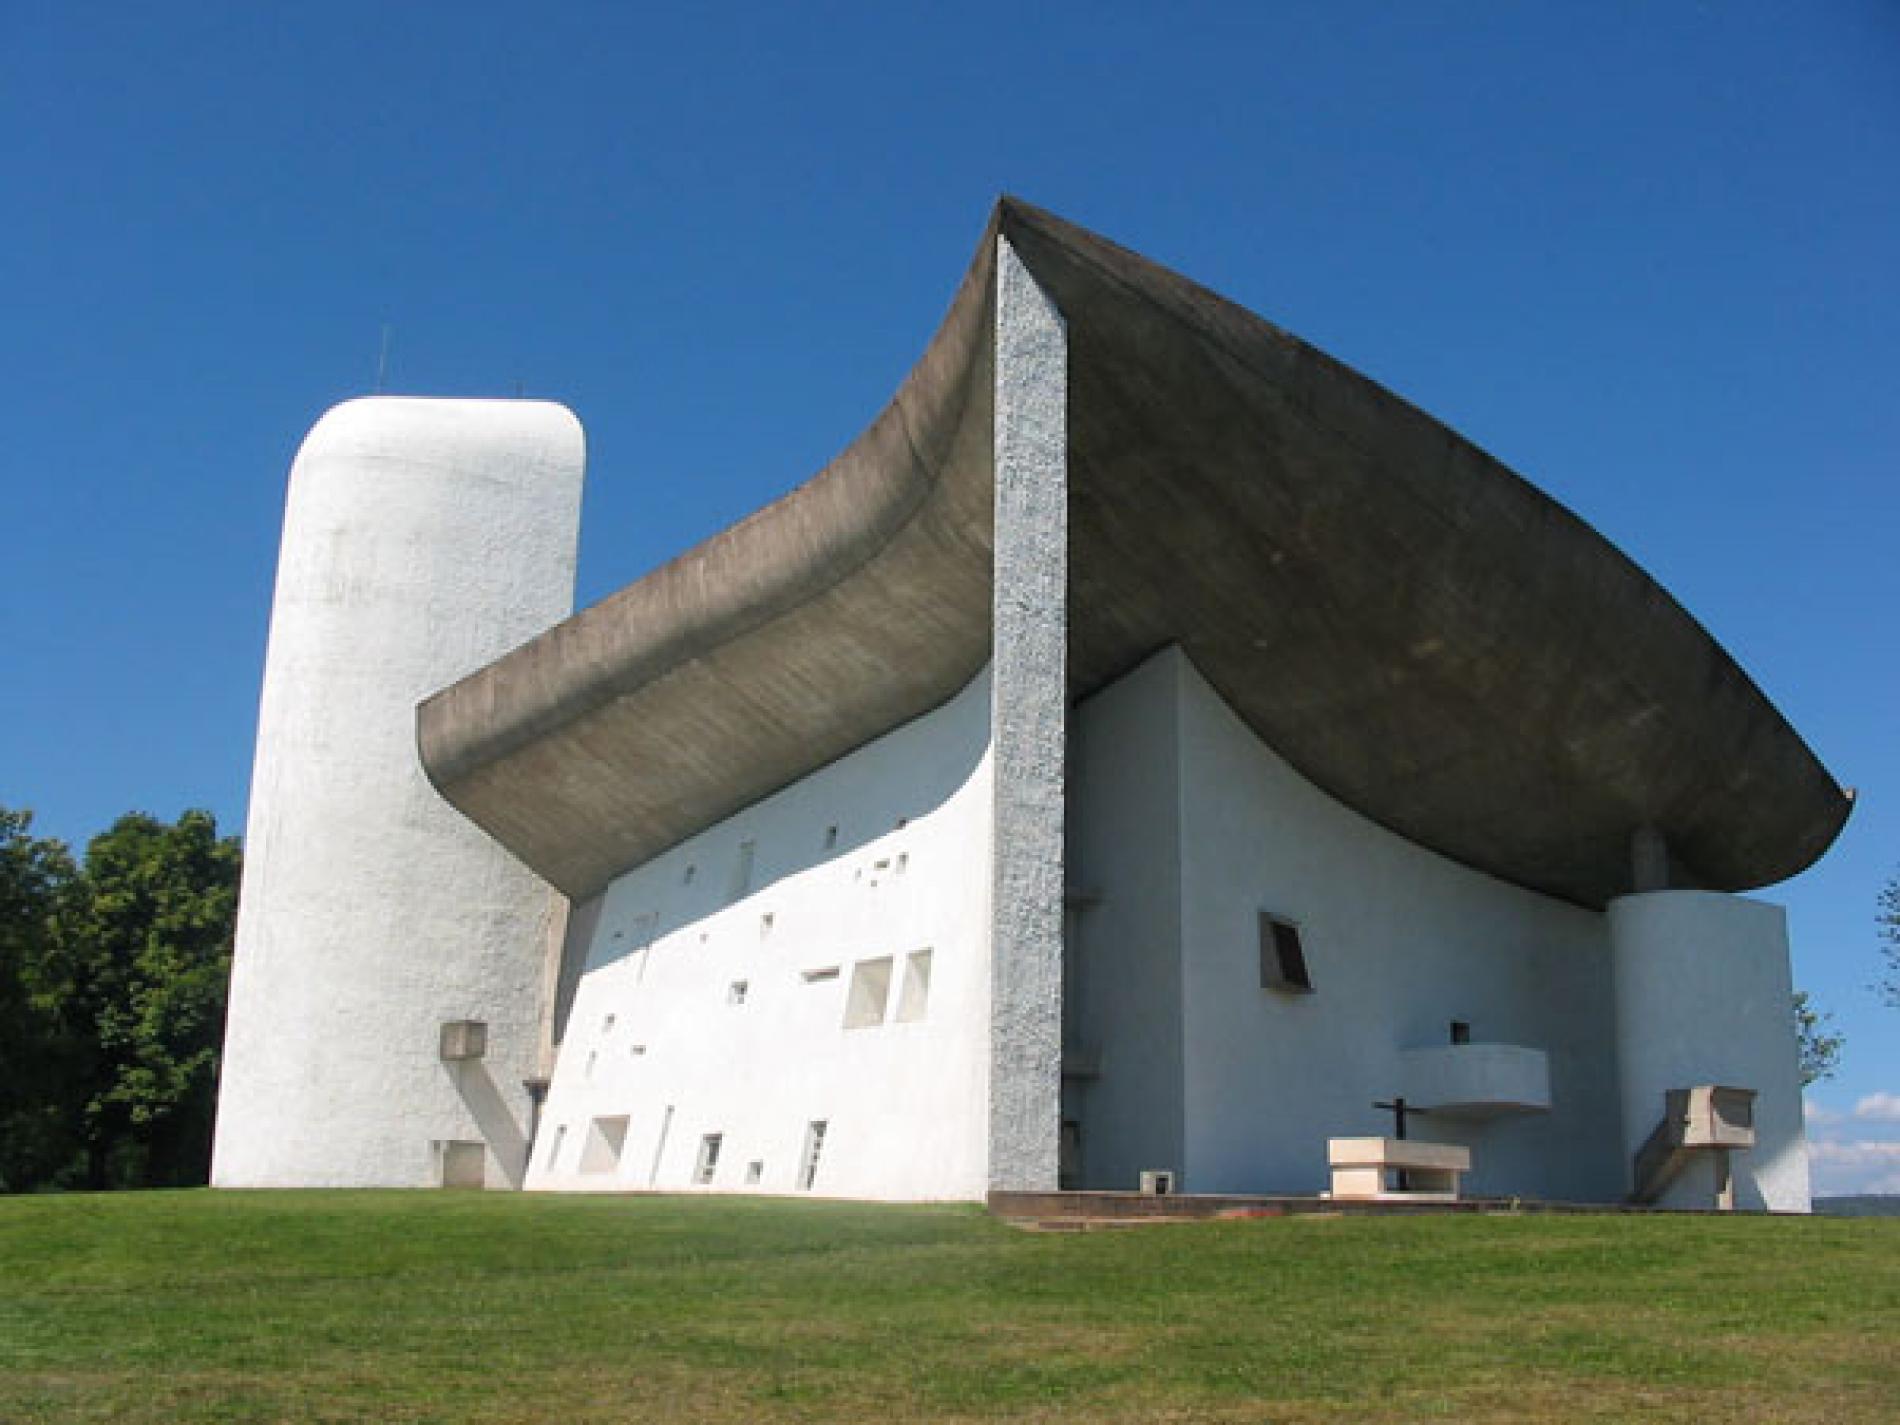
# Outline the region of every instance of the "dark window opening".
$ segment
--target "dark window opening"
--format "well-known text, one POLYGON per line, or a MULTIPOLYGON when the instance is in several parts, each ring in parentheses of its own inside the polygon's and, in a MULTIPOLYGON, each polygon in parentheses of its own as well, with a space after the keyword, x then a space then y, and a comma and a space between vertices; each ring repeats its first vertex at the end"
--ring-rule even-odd
POLYGON ((1454 1045, 1464 1045, 1471 1043, 1471 1027, 1469 1023, 1461 1020, 1451 1020, 1450 1025, 1450 1042, 1454 1045))
POLYGON ((1262 911, 1259 918, 1260 932, 1260 974, 1262 987, 1286 991, 1311 992, 1314 988, 1306 961, 1300 930, 1294 923, 1262 911))

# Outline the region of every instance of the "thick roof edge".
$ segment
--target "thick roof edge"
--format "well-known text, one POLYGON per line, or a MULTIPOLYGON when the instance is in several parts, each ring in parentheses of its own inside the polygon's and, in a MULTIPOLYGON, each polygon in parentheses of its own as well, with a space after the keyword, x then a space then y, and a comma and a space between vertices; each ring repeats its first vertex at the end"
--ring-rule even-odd
POLYGON ((1686 881, 1734 891, 1785 879, 1815 861, 1844 825, 1852 801, 1732 658, 1656 583, 1577 517, 1425 413, 1264 320, 1148 260, 1011 197, 999 200, 943 324, 893 400, 854 443, 798 490, 422 704, 417 728, 424 765, 441 793, 563 892, 584 898, 622 871, 942 702, 979 670, 990 649, 994 239, 1003 233, 1062 310, 1070 337, 1071 685, 1081 697, 1176 641, 1259 736, 1329 794, 1411 839, 1504 879, 1591 906, 1627 889, 1630 835, 1640 826, 1662 832, 1686 881))

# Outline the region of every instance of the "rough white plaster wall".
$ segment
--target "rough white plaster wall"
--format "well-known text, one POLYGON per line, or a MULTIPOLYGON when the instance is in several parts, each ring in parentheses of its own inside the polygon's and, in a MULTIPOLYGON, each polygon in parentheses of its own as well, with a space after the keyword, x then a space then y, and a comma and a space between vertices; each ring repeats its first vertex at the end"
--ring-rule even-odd
MULTIPOLYGON (((1808 1212, 1811 1206, 1808 1161, 1802 1122, 1797 1043, 1791 1012, 1792 984, 1784 913, 1780 907, 1731 895, 1693 891, 1659 891, 1625 896, 1611 903, 1609 918, 1614 957, 1625 1164, 1632 1158, 1662 1117, 1665 1090, 1710 1083, 1755 1089, 1756 1148, 1732 1155, 1737 1206, 1808 1212)), ((1710 1162, 1699 1157, 1663 1198, 1663 1206, 1712 1206, 1714 1186, 1710 1162)))
POLYGON ((1133 1190, 1145 1169, 1181 1170, 1183 1163, 1183 1084, 1178 679, 1174 661, 1157 657, 1072 709, 1069 770, 1069 881, 1086 902, 1070 914, 1064 1013, 1070 1023, 1064 1055, 1096 1067, 1095 1077, 1064 1078, 1065 1115, 1081 1124, 1078 1186, 1133 1190))
MULTIPOLYGON (((1473 1147, 1472 1191, 1609 1201, 1623 1193, 1608 943, 1603 917, 1504 884, 1419 848, 1347 809, 1299 776, 1247 729, 1177 649, 1168 649, 1129 676, 1158 725, 1172 696, 1178 728, 1184 1151, 1183 1186, 1190 1191, 1314 1192, 1326 1186, 1325 1138, 1386 1131, 1392 1120, 1370 1104, 1406 1091, 1401 1051, 1447 1042, 1451 1019, 1468 1021, 1475 1040, 1524 1045, 1549 1054, 1552 1113, 1487 1121, 1434 1116, 1414 1122, 1414 1135, 1473 1147), (1265 909, 1300 923, 1316 993, 1300 996, 1260 987, 1257 914, 1265 909)), ((1076 790, 1102 820, 1091 835, 1136 834, 1154 815, 1151 790, 1100 751, 1088 773, 1108 772, 1109 785, 1076 790)), ((1080 870, 1102 901, 1083 921, 1085 954, 1146 889, 1080 870)), ((1111 689, 1078 710, 1086 720, 1112 710, 1111 689)), ((1125 1132, 1114 1124, 1084 1124, 1086 1159, 1089 1138, 1125 1132)), ((1123 734, 1131 755, 1142 755, 1151 731, 1123 734)), ((1104 1050, 1104 1083, 1118 1065, 1104 1050)), ((1090 989, 1103 977, 1089 964, 1090 989)))
POLYGON ((875 741, 614 880, 594 916, 576 914, 587 957, 565 1030, 527 1186, 555 1190, 690 1189, 701 1137, 719 1132, 723 1147, 711 1191, 795 1193, 806 1128, 815 1119, 829 1123, 814 1195, 890 1199, 981 1199, 986 1191, 991 766, 989 756, 990 679, 986 672, 943 707, 875 741), (854 964, 887 955, 895 962, 885 1022, 872 1028, 842 1027, 854 964), (620 1161, 607 1171, 580 1171, 592 1120, 625 1115, 629 1122, 620 1161), (928 1004, 921 1020, 892 1023, 912 951, 932 951, 928 1004), (837 978, 807 983, 805 972, 837 966, 837 978), (735 881, 749 841, 750 888, 735 881), (747 984, 744 1004, 728 1002, 736 981, 747 984), (747 1183, 746 1167, 762 1163, 759 1182, 747 1183))
POLYGON ((415 748, 416 703, 570 612, 584 451, 581 427, 569 411, 551 403, 377 398, 349 402, 326 413, 306 438, 291 471, 261 705, 213 1165, 217 1186, 427 1185, 433 1178, 432 1140, 487 1140, 490 1184, 519 1183, 528 1111, 520 1079, 534 1072, 544 941, 555 906, 551 891, 439 798, 424 777, 415 748), (461 1017, 489 1023, 487 1059, 455 1067, 437 1060, 438 1024, 461 1017))
POLYGON ((1056 1187, 1060 1091, 1067 575, 1067 341, 1064 321, 1005 239, 999 236, 996 279, 993 737, 996 778, 994 848, 989 1180, 995 1190, 1047 1190, 1056 1187))

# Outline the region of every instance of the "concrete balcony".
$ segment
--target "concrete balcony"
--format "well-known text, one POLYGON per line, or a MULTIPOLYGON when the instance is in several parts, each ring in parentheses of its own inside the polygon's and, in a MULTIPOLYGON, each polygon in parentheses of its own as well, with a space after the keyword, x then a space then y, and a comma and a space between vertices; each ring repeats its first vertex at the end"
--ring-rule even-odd
POLYGON ((1542 1050, 1497 1042, 1438 1045, 1401 1051, 1401 1078, 1407 1105, 1438 1113, 1485 1117, 1515 1113, 1548 1111, 1551 1103, 1547 1055, 1542 1050))

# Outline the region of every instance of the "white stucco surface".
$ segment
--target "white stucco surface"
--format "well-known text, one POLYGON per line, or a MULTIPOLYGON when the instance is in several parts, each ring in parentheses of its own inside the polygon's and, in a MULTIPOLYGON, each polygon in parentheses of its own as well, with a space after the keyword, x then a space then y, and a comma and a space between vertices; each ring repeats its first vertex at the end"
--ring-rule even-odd
MULTIPOLYGON (((1621 897, 1608 910, 1614 954, 1625 1161, 1633 1157, 1663 1116, 1665 1091, 1709 1083, 1754 1090, 1755 1147, 1732 1154, 1736 1206, 1803 1212, 1811 1208, 1808 1160, 1803 1129, 1785 913, 1778 906, 1730 895, 1693 891, 1658 891, 1621 897)), ((1696 1159, 1661 1199, 1662 1206, 1710 1207, 1714 1195, 1713 1167, 1705 1157, 1696 1159)))
POLYGON ((993 647, 993 745, 995 762, 989 1184, 997 1190, 1050 1190, 1057 1187, 1061 1041, 1067 625, 1067 334, 1054 302, 1036 282, 1006 239, 997 237, 994 439, 995 481, 993 647))
POLYGON ((990 678, 987 670, 950 702, 626 873, 574 918, 584 965, 567 1022, 527 1186, 554 1190, 706 1190, 895 1199, 981 1199, 987 1187, 991 841, 990 678), (874 1022, 853 993, 858 967, 888 960, 890 972, 874 1022), (807 1190, 799 1177, 811 1123, 827 1124, 817 1174, 807 1190), (710 1184, 695 1181, 703 1139, 719 1134, 720 1156, 710 1184), (606 1152, 598 1126, 625 1121, 620 1149, 606 1152), (929 954, 927 991, 915 980, 913 956, 929 954))
POLYGON ((1100 1077, 1080 1089, 1085 1185, 1132 1189, 1129 1168, 1178 1166, 1187 1192, 1317 1192, 1326 1186, 1326 1139, 1390 1132, 1392 1118, 1371 1105, 1410 1092, 1404 1052, 1448 1043, 1451 1021, 1468 1023, 1474 1040, 1542 1051, 1549 1069, 1549 1113, 1426 1115, 1411 1122, 1411 1135, 1470 1147, 1470 1192, 1608 1201, 1624 1190, 1608 936, 1603 917, 1494 880, 1415 846, 1352 812, 1300 777, 1246 728, 1178 650, 1169 648, 1077 709, 1075 881, 1100 899, 1077 917, 1084 982, 1083 1037, 1100 1045, 1100 1077), (1300 926, 1313 993, 1261 987, 1258 918, 1264 910, 1300 926), (1145 1006, 1160 1020, 1178 1012, 1178 1025, 1140 1025, 1145 1006), (1179 1133, 1179 1163, 1154 1161, 1179 1133), (1170 900, 1179 903, 1177 929, 1168 926, 1170 900))
POLYGON ((438 1180, 441 1142, 485 1142, 487 1185, 519 1184, 528 1110, 520 1079, 534 1072, 544 941, 556 904, 549 889, 435 795, 414 750, 416 703, 570 612, 584 451, 580 425, 564 407, 540 402, 376 398, 349 402, 326 413, 306 438, 291 471, 261 704, 212 1173, 216 1186, 423 1186, 438 1180), (486 1058, 455 1066, 438 1060, 438 1026, 457 1018, 488 1023, 486 1058))

